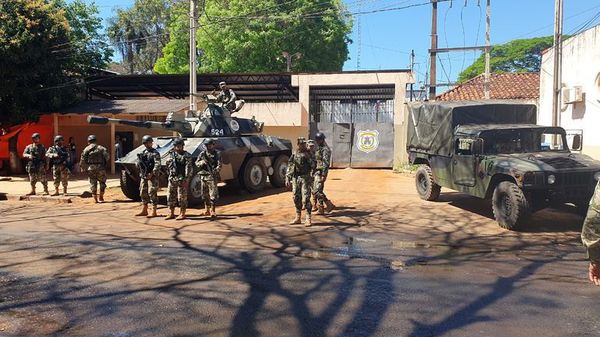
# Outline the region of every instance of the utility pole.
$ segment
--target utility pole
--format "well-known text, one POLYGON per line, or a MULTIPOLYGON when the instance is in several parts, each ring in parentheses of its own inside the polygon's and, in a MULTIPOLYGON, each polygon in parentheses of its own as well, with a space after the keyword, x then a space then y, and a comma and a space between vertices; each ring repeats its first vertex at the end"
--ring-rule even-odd
POLYGON ((191 115, 195 117, 197 110, 197 62, 196 58, 197 54, 196 35, 198 14, 197 13, 197 0, 190 0, 190 40, 189 69, 190 75, 189 79, 190 95, 190 103, 189 110, 191 115))
MULTIPOLYGON (((414 82, 415 77, 414 74, 415 56, 414 50, 415 49, 411 50, 410 63, 411 74, 413 77, 413 82, 414 82)), ((413 101, 413 83, 411 83, 410 86, 410 101, 413 101)))
POLYGON ((430 73, 429 96, 429 100, 435 100, 436 94, 436 72, 437 38, 437 0, 432 0, 432 19, 431 38, 430 61, 430 73))
MULTIPOLYGON (((554 36, 553 79, 552 119, 552 125, 556 127, 560 126, 560 106, 561 102, 560 98, 561 88, 561 74, 562 52, 563 8, 563 0, 555 0, 555 13, 554 32, 554 36)), ((555 140, 556 143, 559 140, 555 140)))
POLYGON ((302 55, 301 53, 290 54, 289 52, 285 51, 281 53, 283 54, 282 55, 286 60, 286 70, 287 72, 291 72, 292 66, 292 60, 295 56, 296 59, 300 59, 302 55))
POLYGON ((490 82, 491 76, 490 55, 491 51, 490 30, 490 15, 491 11, 490 6, 490 0, 487 0, 486 9, 486 31, 485 54, 485 63, 484 86, 484 96, 486 100, 490 98, 490 82))

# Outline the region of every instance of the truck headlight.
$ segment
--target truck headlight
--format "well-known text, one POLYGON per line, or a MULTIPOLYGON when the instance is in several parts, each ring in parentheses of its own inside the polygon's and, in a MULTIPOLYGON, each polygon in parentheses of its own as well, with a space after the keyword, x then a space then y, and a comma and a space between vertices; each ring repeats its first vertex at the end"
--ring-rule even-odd
POLYGON ((551 174, 549 175, 548 175, 547 179, 547 183, 551 185, 555 183, 556 181, 556 179, 555 175, 551 174))
POLYGON ((600 172, 596 172, 594 175, 594 179, 597 181, 600 181, 600 172))

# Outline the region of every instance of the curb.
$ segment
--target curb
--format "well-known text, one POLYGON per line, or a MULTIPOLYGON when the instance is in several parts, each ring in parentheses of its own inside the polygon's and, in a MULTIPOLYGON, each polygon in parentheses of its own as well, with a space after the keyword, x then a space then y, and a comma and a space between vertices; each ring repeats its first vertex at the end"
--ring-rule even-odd
POLYGON ((72 203, 72 197, 58 196, 53 197, 51 196, 34 195, 30 196, 10 194, 6 194, 6 200, 11 201, 28 201, 47 202, 51 202, 63 204, 72 203))

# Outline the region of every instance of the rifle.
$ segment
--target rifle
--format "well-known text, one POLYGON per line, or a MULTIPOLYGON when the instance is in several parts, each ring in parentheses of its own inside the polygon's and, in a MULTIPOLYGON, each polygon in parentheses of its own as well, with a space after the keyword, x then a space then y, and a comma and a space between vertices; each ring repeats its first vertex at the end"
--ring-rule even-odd
POLYGON ((147 176, 148 172, 148 166, 147 166, 145 161, 143 158, 143 152, 137 154, 138 160, 138 164, 140 168, 140 175, 144 178, 147 176))
POLYGON ((207 151, 203 151, 201 155, 201 157, 204 161, 205 165, 210 173, 216 181, 220 181, 221 180, 219 172, 215 172, 215 170, 210 163, 210 162, 207 156, 207 151))

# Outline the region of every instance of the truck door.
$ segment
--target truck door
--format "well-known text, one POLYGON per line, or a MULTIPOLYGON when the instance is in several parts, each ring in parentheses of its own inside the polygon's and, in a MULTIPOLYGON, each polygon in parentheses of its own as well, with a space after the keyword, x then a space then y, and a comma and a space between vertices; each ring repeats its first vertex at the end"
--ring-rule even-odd
POLYGON ((476 184, 476 156, 473 155, 471 151, 471 144, 473 143, 473 139, 457 139, 455 143, 455 152, 452 159, 452 173, 454 184, 470 187, 474 187, 476 184))

